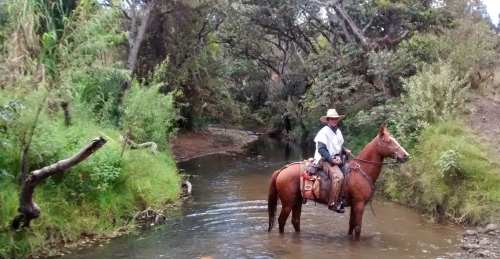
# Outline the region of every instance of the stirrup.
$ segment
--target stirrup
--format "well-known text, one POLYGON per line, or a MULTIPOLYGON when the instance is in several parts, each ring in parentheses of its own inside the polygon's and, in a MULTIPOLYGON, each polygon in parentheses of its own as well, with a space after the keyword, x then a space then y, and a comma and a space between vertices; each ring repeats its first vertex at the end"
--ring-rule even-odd
POLYGON ((338 213, 343 213, 345 212, 344 208, 343 203, 341 200, 338 205, 337 203, 337 205, 333 210, 338 213))

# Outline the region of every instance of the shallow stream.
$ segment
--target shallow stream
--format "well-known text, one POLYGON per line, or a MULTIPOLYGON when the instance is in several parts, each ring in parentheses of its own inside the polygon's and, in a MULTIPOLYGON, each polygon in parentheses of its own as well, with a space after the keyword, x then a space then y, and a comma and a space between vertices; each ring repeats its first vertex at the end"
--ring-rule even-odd
POLYGON ((193 159, 179 164, 179 168, 194 176, 190 180, 193 185, 193 197, 183 205, 180 210, 170 212, 167 223, 154 230, 143 231, 138 234, 119 237, 102 246, 97 245, 63 256, 65 259, 88 258, 199 258, 203 256, 209 256, 215 259, 230 258, 285 258, 289 259, 302 258, 381 258, 385 259, 402 258, 448 258, 458 251, 460 228, 455 226, 446 226, 428 222, 416 212, 391 202, 375 200, 372 205, 376 217, 369 207, 365 210, 363 222, 361 242, 353 242, 347 237, 349 210, 344 214, 338 214, 328 210, 325 206, 309 201, 303 208, 300 234, 295 234, 289 220, 285 228, 285 234, 279 235, 276 225, 272 232, 268 232, 267 198, 270 175, 288 162, 312 155, 298 148, 276 141, 263 138, 251 144, 246 153, 230 155, 211 155, 193 159))

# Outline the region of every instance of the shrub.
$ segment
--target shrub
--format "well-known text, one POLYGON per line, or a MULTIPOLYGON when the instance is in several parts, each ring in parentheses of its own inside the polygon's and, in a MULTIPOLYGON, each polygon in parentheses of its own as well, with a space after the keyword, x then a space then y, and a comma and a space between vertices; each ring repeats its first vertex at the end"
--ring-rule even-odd
POLYGON ((403 80, 406 93, 402 99, 405 104, 408 108, 409 118, 418 122, 419 126, 424 127, 430 123, 440 122, 452 118, 456 113, 457 108, 463 105, 467 99, 467 90, 469 86, 464 79, 460 80, 449 63, 438 62, 434 65, 428 65, 424 67, 422 72, 408 79, 403 80))
POLYGON ((155 85, 148 87, 141 87, 135 80, 130 90, 127 94, 123 104, 123 113, 122 122, 125 133, 131 137, 135 142, 144 142, 153 141, 161 146, 165 147, 166 141, 176 133, 175 122, 177 118, 177 112, 174 106, 173 94, 164 95, 159 92, 159 85, 155 85))
POLYGON ((422 132, 420 142, 412 151, 412 159, 407 163, 388 173, 383 185, 384 193, 389 197, 424 212, 434 218, 442 218, 461 223, 479 224, 495 220, 500 210, 500 192, 498 188, 500 184, 500 165, 494 154, 481 138, 469 130, 463 127, 462 123, 454 121, 449 121, 430 126, 422 132))
POLYGON ((423 71, 407 79, 403 79, 403 87, 406 93, 399 99, 389 101, 384 105, 373 108, 369 112, 365 111, 360 111, 356 116, 356 124, 358 127, 366 125, 376 125, 382 123, 386 123, 389 127, 391 131, 402 143, 405 147, 410 148, 417 143, 420 131, 424 129, 431 124, 441 122, 455 118, 458 110, 468 99, 468 91, 469 85, 465 79, 459 79, 454 72, 450 64, 442 62, 438 62, 435 64, 427 64, 423 66, 423 71))

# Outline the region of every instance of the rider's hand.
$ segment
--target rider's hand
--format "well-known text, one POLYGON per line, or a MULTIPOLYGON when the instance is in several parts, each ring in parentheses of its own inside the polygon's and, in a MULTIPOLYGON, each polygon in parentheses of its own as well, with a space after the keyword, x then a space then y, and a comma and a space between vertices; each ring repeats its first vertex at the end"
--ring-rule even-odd
POLYGON ((345 152, 347 156, 350 156, 351 154, 351 150, 346 149, 345 152))
POLYGON ((333 159, 331 163, 333 165, 339 165, 340 164, 340 160, 336 159, 333 159))

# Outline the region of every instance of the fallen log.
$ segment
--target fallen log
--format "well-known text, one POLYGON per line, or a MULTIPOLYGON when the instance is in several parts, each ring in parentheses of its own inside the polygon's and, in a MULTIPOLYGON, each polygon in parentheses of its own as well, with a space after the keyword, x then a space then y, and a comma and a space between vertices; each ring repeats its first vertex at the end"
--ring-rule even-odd
POLYGON ((62 172, 78 164, 86 159, 105 144, 106 140, 101 137, 97 137, 92 140, 90 144, 85 147, 73 156, 59 161, 53 164, 31 172, 25 181, 20 197, 20 204, 18 210, 19 214, 14 219, 11 225, 13 229, 18 229, 21 224, 25 227, 29 227, 30 221, 39 217, 41 212, 39 206, 35 203, 33 199, 35 188, 43 181, 54 174, 62 172))
POLYGON ((120 135, 119 137, 119 141, 122 143, 124 143, 129 146, 133 149, 138 149, 147 147, 151 147, 151 151, 155 156, 157 153, 157 144, 154 142, 147 142, 139 144, 138 144, 131 140, 120 135))

